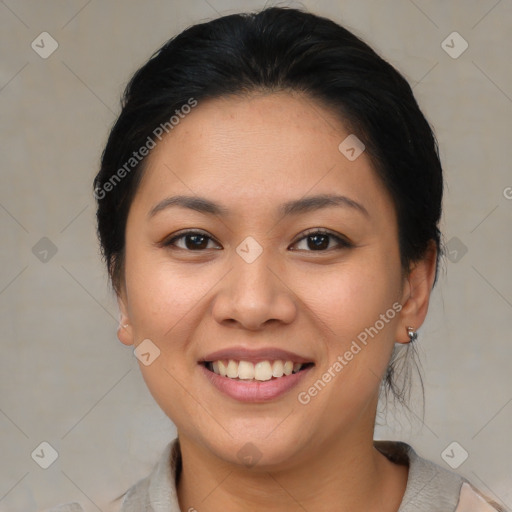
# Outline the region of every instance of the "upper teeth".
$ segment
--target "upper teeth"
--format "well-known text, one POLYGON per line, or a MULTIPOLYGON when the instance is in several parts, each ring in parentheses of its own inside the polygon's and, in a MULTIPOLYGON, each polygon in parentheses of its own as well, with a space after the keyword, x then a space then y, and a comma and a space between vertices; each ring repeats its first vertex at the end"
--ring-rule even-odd
POLYGON ((272 377, 281 377, 284 375, 289 375, 298 371, 302 368, 303 364, 290 361, 277 360, 272 362, 267 360, 258 362, 255 364, 249 361, 239 361, 231 360, 220 360, 212 362, 211 367, 215 373, 228 378, 248 380, 254 379, 260 381, 266 381, 272 379, 272 377))

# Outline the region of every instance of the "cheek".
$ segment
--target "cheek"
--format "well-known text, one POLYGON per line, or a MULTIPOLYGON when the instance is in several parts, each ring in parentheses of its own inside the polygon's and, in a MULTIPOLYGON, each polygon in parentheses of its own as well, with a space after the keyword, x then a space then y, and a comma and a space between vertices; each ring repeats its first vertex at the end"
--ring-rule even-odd
POLYGON ((129 299, 129 313, 138 338, 143 337, 153 338, 159 340, 179 339, 176 333, 183 330, 183 326, 190 322, 191 312, 200 305, 201 301, 212 287, 213 281, 207 278, 207 274, 198 270, 193 274, 185 274, 183 270, 173 265, 159 254, 156 258, 151 252, 133 249, 130 253, 127 247, 126 270, 126 279, 127 295, 129 299))
POLYGON ((215 283, 205 272, 194 272, 193 276, 185 274, 160 256, 156 257, 148 251, 138 250, 127 245, 127 255, 125 265, 129 315, 133 329, 135 346, 147 338, 158 347, 160 353, 148 367, 139 361, 140 371, 152 396, 166 414, 174 421, 179 423, 184 410, 191 412, 195 403, 186 389, 196 365, 194 358, 189 353, 190 341, 193 337, 194 327, 201 322, 203 300, 208 300, 205 296, 215 283))
MULTIPOLYGON (((324 321, 331 329, 331 335, 338 335, 339 339, 345 341, 350 337, 354 337, 367 328, 374 325, 381 315, 386 313, 400 296, 400 270, 398 265, 390 265, 387 258, 381 255, 377 257, 362 258, 356 257, 345 265, 339 266, 329 273, 317 274, 301 287, 301 292, 308 302, 315 315, 324 321)), ((386 320, 396 317, 394 309, 387 316, 386 320)), ((385 322, 386 326, 394 322, 385 322)))
POLYGON ((387 366, 394 344, 396 327, 400 306, 400 269, 398 260, 394 261, 392 256, 385 256, 384 252, 369 252, 365 256, 354 258, 332 272, 322 275, 317 275, 302 286, 301 293, 307 300, 309 307, 326 337, 325 358, 322 359, 322 370, 336 374, 331 391, 336 396, 335 401, 355 401, 364 400, 374 393, 387 366))

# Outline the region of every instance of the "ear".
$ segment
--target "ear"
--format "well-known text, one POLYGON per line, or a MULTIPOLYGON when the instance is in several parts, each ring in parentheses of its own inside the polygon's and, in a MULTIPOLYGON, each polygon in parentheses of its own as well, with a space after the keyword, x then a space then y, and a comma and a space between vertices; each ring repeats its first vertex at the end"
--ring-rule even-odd
POLYGON ((437 248, 435 242, 432 240, 424 258, 411 266, 409 273, 404 279, 404 283, 401 303, 402 307, 400 314, 400 322, 398 322, 398 331, 395 336, 396 342, 401 343, 409 343, 410 339, 407 333, 407 327, 411 327, 416 331, 423 323, 427 315, 430 297, 435 277, 436 270, 437 248))
POLYGON ((134 344, 133 337, 133 330, 130 322, 130 318, 128 312, 127 303, 124 291, 118 292, 117 299, 118 305, 120 312, 120 323, 117 332, 117 336, 120 341, 124 344, 129 346, 134 344))

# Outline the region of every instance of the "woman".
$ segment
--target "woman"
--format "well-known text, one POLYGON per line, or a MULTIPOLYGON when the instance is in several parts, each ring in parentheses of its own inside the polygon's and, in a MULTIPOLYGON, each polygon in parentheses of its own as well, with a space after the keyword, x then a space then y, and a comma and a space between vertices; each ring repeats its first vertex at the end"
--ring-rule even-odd
POLYGON ((407 393, 395 380, 396 344, 410 353, 426 316, 442 250, 439 228, 444 181, 435 138, 404 77, 355 36, 330 20, 292 9, 270 8, 255 14, 236 14, 191 27, 168 42, 134 75, 126 90, 122 112, 111 132, 94 185, 97 202, 98 233, 121 313, 119 341, 134 348, 145 380, 156 401, 177 427, 178 439, 171 442, 152 474, 129 489, 119 505, 122 512, 149 510, 157 512, 242 510, 311 511, 500 511, 465 479, 420 457, 405 443, 373 441, 378 398, 383 388, 402 400, 407 393))

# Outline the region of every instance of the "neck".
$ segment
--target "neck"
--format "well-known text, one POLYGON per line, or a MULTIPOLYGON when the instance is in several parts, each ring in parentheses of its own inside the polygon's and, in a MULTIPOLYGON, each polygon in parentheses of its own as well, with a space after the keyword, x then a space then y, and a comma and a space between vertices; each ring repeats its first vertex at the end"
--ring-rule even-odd
POLYGON ((247 469, 220 459, 205 448, 198 445, 185 436, 179 436, 182 455, 182 470, 178 486, 178 495, 181 509, 214 512, 233 510, 302 511, 306 510, 327 512, 362 511, 397 512, 406 487, 408 468, 392 463, 373 446, 373 430, 364 436, 359 435, 334 436, 313 447, 285 467, 247 469))

